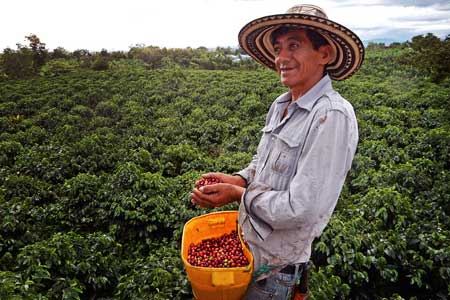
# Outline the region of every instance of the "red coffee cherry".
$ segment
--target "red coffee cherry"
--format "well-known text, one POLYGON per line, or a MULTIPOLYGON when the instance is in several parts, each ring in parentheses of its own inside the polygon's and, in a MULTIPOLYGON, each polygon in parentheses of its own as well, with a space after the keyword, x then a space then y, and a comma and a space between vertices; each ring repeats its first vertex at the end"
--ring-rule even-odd
POLYGON ((244 267, 249 264, 248 258, 244 255, 242 246, 236 230, 234 230, 229 234, 224 234, 217 238, 206 239, 197 244, 191 243, 188 250, 188 255, 187 259, 190 264, 194 266, 220 268, 244 267))
POLYGON ((211 177, 209 178, 205 178, 200 180, 195 184, 195 188, 199 189, 201 187, 206 185, 210 185, 218 183, 222 183, 220 182, 222 181, 215 177, 211 177))

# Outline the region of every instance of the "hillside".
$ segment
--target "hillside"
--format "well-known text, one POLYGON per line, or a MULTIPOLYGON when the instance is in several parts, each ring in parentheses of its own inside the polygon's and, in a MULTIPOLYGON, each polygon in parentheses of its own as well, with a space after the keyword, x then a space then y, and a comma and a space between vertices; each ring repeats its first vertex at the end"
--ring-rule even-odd
MULTIPOLYGON (((286 89, 279 84, 276 73, 258 68, 226 70, 193 68, 191 64, 182 68, 169 62, 158 68, 148 69, 139 60, 123 58, 104 70, 81 68, 72 61, 62 61, 63 73, 56 66, 44 68, 40 76, 17 80, 5 79, 0 81, 0 299, 193 299, 179 253, 183 223, 193 217, 210 211, 190 206, 188 195, 199 175, 206 171, 235 172, 248 164, 256 148, 266 112, 272 101, 286 89)), ((360 72, 349 80, 335 84, 336 89, 354 105, 359 124, 360 140, 356 156, 333 218, 321 238, 314 243, 310 299, 449 299, 450 290, 450 78, 435 83, 402 60, 406 50, 401 48, 368 49, 365 62, 360 72)), ((231 205, 222 209, 237 209, 231 205)))

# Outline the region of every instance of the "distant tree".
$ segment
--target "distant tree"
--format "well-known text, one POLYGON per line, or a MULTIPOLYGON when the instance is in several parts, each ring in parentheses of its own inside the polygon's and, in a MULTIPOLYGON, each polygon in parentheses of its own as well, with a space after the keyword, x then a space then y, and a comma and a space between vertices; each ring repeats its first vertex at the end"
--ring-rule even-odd
POLYGON ((403 49, 408 47, 408 43, 406 42, 394 42, 389 45, 389 48, 394 48, 403 49))
POLYGON ((224 55, 231 54, 235 54, 236 51, 230 47, 216 47, 216 52, 226 54, 224 55))
POLYGON ((101 57, 96 58, 91 66, 92 69, 97 71, 108 70, 109 68, 109 61, 107 58, 103 57, 99 56, 101 57))
POLYGON ((418 52, 424 53, 427 52, 431 53, 434 52, 433 49, 439 48, 441 44, 441 40, 437 37, 431 33, 426 34, 428 35, 422 35, 414 36, 412 39, 410 44, 411 48, 418 52))
POLYGON ((78 59, 82 58, 83 57, 91 56, 91 53, 86 49, 78 49, 76 50, 72 53, 73 57, 77 58, 78 59))
POLYGON ((2 71, 8 78, 17 79, 30 77, 37 74, 42 66, 44 65, 48 58, 48 52, 45 48, 45 43, 42 43, 38 37, 34 34, 25 37, 29 43, 28 47, 18 43, 17 46, 17 51, 15 51, 10 48, 5 48, 0 60, 0 67, 2 71))
POLYGON ((30 77, 35 74, 35 70, 33 64, 33 54, 30 49, 25 47, 21 47, 16 51, 10 48, 4 49, 3 53, 0 60, 0 68, 7 78, 14 79, 21 79, 30 77))
POLYGON ((50 58, 53 59, 65 59, 69 58, 71 54, 66 50, 62 47, 56 47, 50 54, 50 58))
POLYGON ((45 47, 46 44, 41 42, 39 38, 34 34, 30 34, 30 35, 25 37, 28 42, 29 42, 29 46, 33 54, 34 68, 36 72, 40 69, 41 66, 43 66, 48 58, 48 52, 45 47))
POLYGON ((160 68, 162 64, 161 63, 162 59, 164 56, 162 49, 158 47, 154 46, 142 47, 137 45, 136 47, 132 47, 129 52, 129 57, 132 58, 137 59, 141 59, 153 69, 160 68))
POLYGON ((127 53, 126 53, 122 51, 112 51, 110 55, 113 60, 123 59, 127 58, 127 53))
MULTIPOLYGON (((110 53, 108 53, 107 49, 103 49, 99 52, 97 52, 92 55, 89 59, 85 59, 85 63, 88 61, 90 62, 90 68, 97 71, 108 70, 109 68, 109 64, 112 59, 110 53)), ((87 63, 84 67, 88 67, 87 63)))
POLYGON ((103 48, 100 52, 100 56, 105 57, 111 56, 110 55, 107 50, 108 49, 103 48))
POLYGON ((367 49, 371 50, 376 49, 382 49, 386 48, 386 47, 385 43, 379 43, 373 42, 369 42, 367 46, 367 49))
POLYGON ((84 49, 77 49, 72 53, 72 57, 76 59, 81 64, 79 65, 83 68, 90 68, 92 65, 94 58, 93 59, 93 54, 88 51, 90 50, 84 49))
POLYGON ((413 37, 410 43, 411 50, 413 50, 409 58, 411 64, 431 77, 432 81, 439 82, 450 76, 450 34, 443 41, 431 33, 426 34, 428 35, 421 35, 413 37))

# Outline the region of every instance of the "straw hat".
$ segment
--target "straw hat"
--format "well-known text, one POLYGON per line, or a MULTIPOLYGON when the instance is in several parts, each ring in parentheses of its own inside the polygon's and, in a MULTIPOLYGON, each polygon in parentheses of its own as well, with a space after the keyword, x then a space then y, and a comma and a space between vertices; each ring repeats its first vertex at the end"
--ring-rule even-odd
POLYGON ((321 34, 329 43, 333 49, 335 55, 334 59, 327 66, 327 70, 330 77, 335 80, 343 80, 351 76, 358 70, 362 63, 364 58, 364 47, 357 35, 347 28, 333 21, 329 20, 324 11, 319 7, 313 5, 306 4, 295 6, 291 8, 284 14, 271 15, 259 18, 250 22, 242 28, 239 34, 239 42, 242 49, 258 62, 270 68, 275 70, 275 65, 274 61, 275 57, 274 50, 270 40, 271 33, 278 28, 282 26, 291 26, 301 29, 311 29, 321 34))

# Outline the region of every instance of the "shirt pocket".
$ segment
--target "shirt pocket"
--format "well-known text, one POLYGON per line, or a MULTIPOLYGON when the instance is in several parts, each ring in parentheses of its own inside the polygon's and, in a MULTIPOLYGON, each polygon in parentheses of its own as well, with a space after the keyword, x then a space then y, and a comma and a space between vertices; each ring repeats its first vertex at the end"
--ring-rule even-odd
POLYGON ((270 163, 272 171, 280 175, 285 176, 290 176, 293 172, 297 164, 297 160, 299 152, 301 148, 302 143, 300 138, 296 139, 281 134, 277 135, 277 139, 274 146, 274 152, 270 163))

